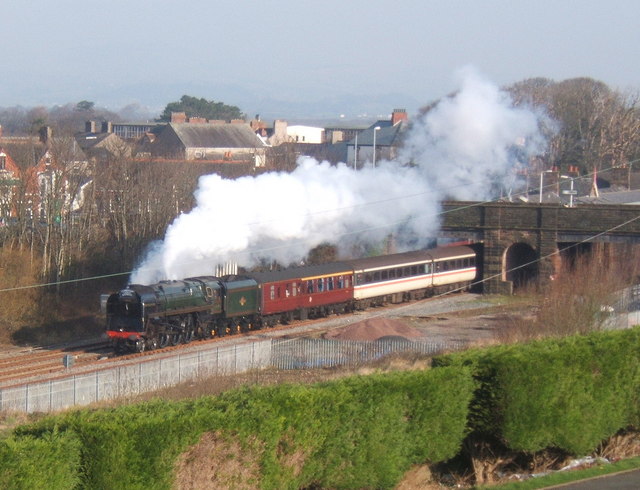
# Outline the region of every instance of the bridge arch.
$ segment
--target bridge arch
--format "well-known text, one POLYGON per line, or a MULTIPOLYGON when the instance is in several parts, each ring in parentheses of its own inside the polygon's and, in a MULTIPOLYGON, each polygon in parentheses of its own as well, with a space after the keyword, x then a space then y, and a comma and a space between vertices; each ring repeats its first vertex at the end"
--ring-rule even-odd
POLYGON ((539 273, 539 269, 538 254, 533 247, 526 243, 518 242, 509 246, 505 251, 503 255, 502 266, 502 280, 507 281, 512 283, 514 288, 518 288, 537 280, 539 273))

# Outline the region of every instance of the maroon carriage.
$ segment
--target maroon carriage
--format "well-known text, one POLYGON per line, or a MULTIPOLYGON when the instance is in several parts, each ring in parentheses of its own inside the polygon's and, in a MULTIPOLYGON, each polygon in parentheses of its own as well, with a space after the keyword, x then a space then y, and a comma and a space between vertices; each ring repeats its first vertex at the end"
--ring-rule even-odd
POLYGON ((343 313, 351 310, 353 303, 353 269, 342 262, 318 265, 292 268, 284 270, 255 273, 248 274, 258 282, 260 290, 260 305, 259 309, 264 323, 270 326, 280 322, 288 322, 295 319, 303 319, 320 317, 335 313, 343 313))

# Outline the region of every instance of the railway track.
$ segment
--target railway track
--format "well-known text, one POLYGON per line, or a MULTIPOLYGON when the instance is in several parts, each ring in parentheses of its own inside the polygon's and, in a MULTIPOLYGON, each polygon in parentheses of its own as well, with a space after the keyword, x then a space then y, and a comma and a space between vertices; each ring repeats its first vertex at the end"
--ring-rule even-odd
POLYGON ((71 367, 77 371, 81 368, 97 367, 104 364, 105 359, 115 362, 124 362, 176 351, 196 345, 203 345, 224 340, 239 339, 258 334, 269 332, 286 334, 289 329, 321 321, 327 319, 317 319, 297 322, 293 325, 280 325, 264 330, 253 330, 249 332, 202 340, 195 340, 191 342, 143 352, 119 355, 114 353, 110 341, 105 339, 96 339, 58 346, 23 348, 10 347, 0 351, 0 388, 54 377, 66 374, 71 367))
POLYGON ((223 341, 246 339, 253 336, 290 336, 309 335, 309 330, 331 328, 322 325, 333 323, 334 327, 361 320, 365 317, 390 314, 394 311, 417 303, 430 302, 433 298, 415 302, 384 306, 362 312, 316 319, 300 321, 274 327, 204 340, 195 340, 189 343, 136 353, 120 355, 114 354, 109 341, 105 339, 96 339, 60 346, 54 346, 31 348, 13 348, 0 349, 0 388, 64 376, 69 371, 69 367, 65 366, 65 360, 72 362, 71 368, 76 371, 87 370, 104 366, 105 362, 124 362, 140 360, 148 356, 163 355, 196 346, 223 341))
POLYGON ((90 341, 67 346, 12 349, 6 349, 0 352, 0 386, 25 382, 40 377, 61 373, 68 369, 65 365, 65 360, 75 366, 85 366, 96 362, 107 354, 109 350, 109 342, 101 340, 90 341))

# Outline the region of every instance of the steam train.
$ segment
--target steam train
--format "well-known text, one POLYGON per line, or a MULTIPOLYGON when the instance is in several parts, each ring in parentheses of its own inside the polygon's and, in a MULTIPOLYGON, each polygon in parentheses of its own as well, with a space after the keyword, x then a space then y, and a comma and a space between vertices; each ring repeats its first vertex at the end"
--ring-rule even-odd
POLYGON ((238 275, 193 277, 180 280, 163 281, 150 285, 132 284, 121 290, 104 296, 104 307, 106 314, 106 332, 117 352, 140 352, 191 341, 259 329, 293 321, 355 311, 370 307, 424 298, 451 290, 468 288, 477 276, 476 252, 466 244, 416 251, 266 272, 254 272, 238 275))

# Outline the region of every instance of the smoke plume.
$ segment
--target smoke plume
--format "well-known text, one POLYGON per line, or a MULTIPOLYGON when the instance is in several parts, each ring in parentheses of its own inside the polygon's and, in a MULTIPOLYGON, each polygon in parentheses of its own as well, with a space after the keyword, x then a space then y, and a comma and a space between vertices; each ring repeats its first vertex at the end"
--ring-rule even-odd
POLYGON ((367 244, 377 244, 392 233, 399 249, 416 249, 426 245, 437 234, 439 203, 444 197, 463 200, 492 198, 514 185, 514 168, 527 162, 528 156, 541 151, 537 118, 531 111, 513 108, 507 95, 472 71, 466 70, 458 93, 442 100, 429 111, 412 122, 399 158, 395 161, 381 161, 374 169, 370 164, 357 172, 343 164, 333 165, 308 158, 300 158, 296 171, 289 173, 272 173, 230 180, 214 175, 203 176, 195 193, 196 206, 189 212, 178 216, 168 228, 164 240, 153 245, 130 281, 136 283, 151 283, 161 279, 176 279, 196 275, 212 275, 216 265, 232 260, 241 265, 250 265, 260 259, 269 258, 285 264, 301 260, 311 248, 323 242, 335 243, 345 256, 367 244))

